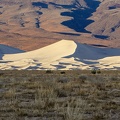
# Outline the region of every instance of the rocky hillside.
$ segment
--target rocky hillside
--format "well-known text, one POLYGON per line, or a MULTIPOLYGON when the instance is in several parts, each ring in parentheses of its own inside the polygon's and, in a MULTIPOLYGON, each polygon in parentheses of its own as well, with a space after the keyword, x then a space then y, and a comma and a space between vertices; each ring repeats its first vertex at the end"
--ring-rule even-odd
POLYGON ((99 44, 107 46, 116 47, 120 47, 120 41, 119 43, 120 35, 120 5, 119 0, 25 0, 0 0, 0 43, 14 46, 15 47, 26 50, 31 50, 39 48, 54 42, 57 40, 64 39, 70 39, 75 40, 79 42, 91 44, 99 44))

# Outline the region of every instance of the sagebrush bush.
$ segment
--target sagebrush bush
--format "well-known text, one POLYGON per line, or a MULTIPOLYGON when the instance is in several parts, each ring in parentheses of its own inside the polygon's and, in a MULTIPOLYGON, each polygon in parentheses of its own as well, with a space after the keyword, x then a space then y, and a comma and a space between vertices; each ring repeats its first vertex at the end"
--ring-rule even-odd
POLYGON ((97 71, 97 74, 100 74, 101 72, 101 70, 99 68, 97 71))
POLYGON ((96 70, 94 69, 92 70, 91 71, 92 74, 96 74, 96 70))
POLYGON ((46 70, 46 73, 51 74, 49 73, 53 73, 53 71, 51 70, 46 70))

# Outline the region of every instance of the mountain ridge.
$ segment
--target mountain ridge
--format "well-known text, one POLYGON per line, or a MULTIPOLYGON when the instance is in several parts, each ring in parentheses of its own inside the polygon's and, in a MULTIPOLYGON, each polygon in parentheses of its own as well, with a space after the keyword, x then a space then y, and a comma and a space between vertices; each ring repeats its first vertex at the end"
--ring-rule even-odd
POLYGON ((43 0, 25 0, 27 1, 21 0, 0 0, 0 43, 8 45, 19 48, 25 50, 31 50, 39 48, 53 43, 61 39, 71 39, 81 43, 94 44, 94 43, 111 47, 120 47, 119 41, 120 39, 120 26, 119 19, 120 15, 119 0, 66 0, 43 0))

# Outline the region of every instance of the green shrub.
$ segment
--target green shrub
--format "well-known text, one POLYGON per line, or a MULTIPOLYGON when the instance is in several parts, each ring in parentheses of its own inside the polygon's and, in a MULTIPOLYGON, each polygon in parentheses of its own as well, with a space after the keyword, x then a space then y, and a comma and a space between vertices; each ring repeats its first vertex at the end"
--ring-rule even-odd
POLYGON ((51 74, 49 73, 53 73, 52 70, 46 70, 46 73, 51 74))
POLYGON ((94 68, 91 72, 92 74, 96 74, 96 70, 94 68))

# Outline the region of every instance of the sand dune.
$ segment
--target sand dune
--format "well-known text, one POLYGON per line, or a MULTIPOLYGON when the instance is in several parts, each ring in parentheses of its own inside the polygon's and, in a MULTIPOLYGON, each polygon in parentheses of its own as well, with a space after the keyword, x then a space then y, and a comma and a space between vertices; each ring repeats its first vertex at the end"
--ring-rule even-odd
MULTIPOLYGON (((62 40, 46 47, 32 51, 26 52, 20 51, 16 51, 16 49, 12 49, 10 53, 13 52, 13 53, 18 52, 15 54, 11 54, 4 52, 5 53, 1 53, 2 50, 0 50, 0 54, 1 58, 0 63, 0 69, 4 70, 5 69, 19 69, 17 70, 26 69, 32 70, 34 69, 38 70, 47 69, 54 69, 54 70, 58 69, 62 70, 77 69, 91 69, 95 68, 104 69, 120 69, 120 49, 110 48, 102 48, 88 45, 84 44, 77 43, 73 41, 67 40, 62 40)), ((2 49, 8 49, 3 47, 2 49)))

